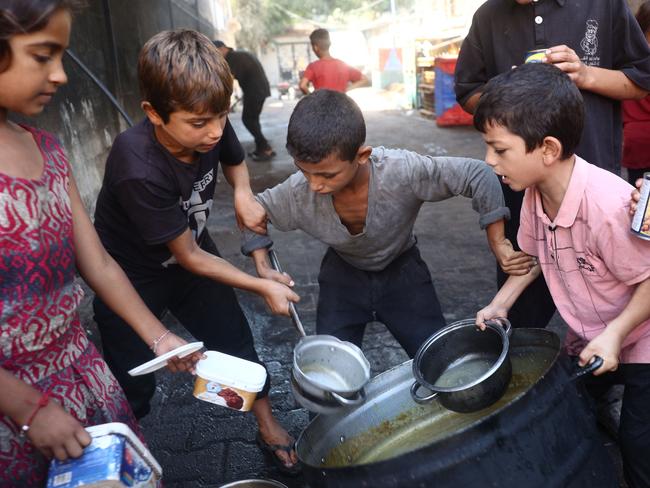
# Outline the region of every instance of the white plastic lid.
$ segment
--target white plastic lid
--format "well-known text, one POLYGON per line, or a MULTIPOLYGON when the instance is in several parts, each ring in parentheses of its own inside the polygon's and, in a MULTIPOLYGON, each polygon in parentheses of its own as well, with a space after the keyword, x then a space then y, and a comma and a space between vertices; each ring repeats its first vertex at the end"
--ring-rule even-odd
POLYGON ((125 437, 127 441, 151 468, 159 480, 162 476, 162 468, 149 451, 131 429, 126 424, 118 422, 114 422, 87 427, 86 430, 92 437, 99 437, 107 435, 116 434, 125 437))
POLYGON ((262 390, 266 380, 266 371, 264 367, 259 364, 233 356, 214 351, 206 351, 204 354, 208 357, 199 361, 196 366, 197 375, 209 381, 213 381, 239 389, 251 392, 257 392, 262 390))

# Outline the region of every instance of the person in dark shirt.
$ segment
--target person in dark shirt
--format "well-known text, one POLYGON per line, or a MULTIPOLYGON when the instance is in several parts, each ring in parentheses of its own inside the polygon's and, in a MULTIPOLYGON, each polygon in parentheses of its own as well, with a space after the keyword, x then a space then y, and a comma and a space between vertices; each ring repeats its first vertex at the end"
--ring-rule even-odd
MULTIPOLYGON (((650 48, 625 0, 592 0, 585 2, 574 0, 488 0, 475 13, 468 34, 461 47, 455 71, 455 89, 458 102, 469 112, 473 112, 485 84, 493 77, 523 63, 527 52, 536 49, 547 49, 544 62, 553 63, 568 74, 580 90, 585 102, 585 124, 576 154, 592 163, 618 174, 620 170, 622 130, 620 99, 642 99, 650 89, 650 48)), ((546 327, 556 308, 541 276, 521 296, 509 313, 513 326, 546 327)), ((511 212, 511 219, 506 222, 506 235, 515 245, 523 192, 517 193, 502 184, 506 203, 511 212)), ((497 268, 497 285, 502 286, 508 276, 497 268)))
MULTIPOLYGON (((219 165, 234 190, 234 204, 237 217, 243 225, 253 225, 258 219, 242 148, 227 118, 232 88, 232 77, 225 61, 208 38, 192 30, 162 31, 147 42, 140 53, 138 71, 146 119, 117 136, 109 155, 95 213, 95 225, 102 243, 124 270, 142 299, 158 318, 168 311, 198 340, 203 341, 207 348, 259 363, 250 328, 232 286, 262 295, 273 312, 288 315, 289 302, 299 299, 289 287, 291 279, 278 276, 277 281, 250 276, 222 259, 206 227, 214 195, 219 165)), ((154 374, 131 377, 128 370, 153 358, 153 353, 101 299, 95 297, 94 308, 106 360, 122 387, 137 417, 147 415, 155 388, 154 374)), ((268 398, 269 377, 252 408, 259 425, 258 443, 282 470, 295 473, 297 458, 292 448, 293 440, 273 416, 268 398)))
POLYGON ((253 136, 255 141, 255 149, 250 156, 257 161, 267 161, 273 158, 276 154, 263 134, 259 118, 264 106, 265 99, 271 95, 268 79, 260 62, 254 55, 246 51, 237 51, 227 46, 221 40, 214 40, 214 44, 225 58, 229 66, 233 76, 238 81, 243 93, 243 100, 242 123, 253 136))

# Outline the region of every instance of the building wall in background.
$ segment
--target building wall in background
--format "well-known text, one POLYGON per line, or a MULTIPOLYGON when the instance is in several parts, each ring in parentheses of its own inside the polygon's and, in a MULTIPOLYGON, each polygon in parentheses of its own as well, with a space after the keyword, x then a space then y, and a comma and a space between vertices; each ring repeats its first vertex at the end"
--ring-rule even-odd
MULTIPOLYGON (((70 49, 115 96, 134 122, 142 118, 136 69, 137 55, 145 41, 161 30, 176 28, 190 28, 198 30, 212 39, 230 35, 227 31, 232 16, 229 0, 94 0, 74 18, 70 49)), ((38 118, 21 121, 53 132, 62 142, 68 154, 78 186, 87 209, 92 214, 97 193, 101 183, 106 158, 114 137, 128 125, 98 87, 66 56, 64 63, 69 80, 67 85, 61 88, 53 101, 38 118)))

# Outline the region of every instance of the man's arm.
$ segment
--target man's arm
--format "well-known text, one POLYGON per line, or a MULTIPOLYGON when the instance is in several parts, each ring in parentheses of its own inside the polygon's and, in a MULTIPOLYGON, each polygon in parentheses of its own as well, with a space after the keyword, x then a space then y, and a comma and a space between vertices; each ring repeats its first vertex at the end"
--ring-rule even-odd
POLYGON ((468 98, 463 106, 463 109, 468 112, 472 114, 473 114, 479 101, 480 97, 482 93, 483 92, 480 91, 476 92, 468 98))
POLYGON ((588 91, 617 100, 634 99, 643 99, 649 92, 640 87, 626 76, 622 71, 602 68, 594 66, 588 66, 583 63, 573 49, 565 45, 552 46, 546 56, 546 62, 553 64, 568 74, 579 89, 588 91))
POLYGON ((490 248, 502 270, 507 274, 512 275, 527 275, 537 263, 537 259, 521 251, 515 251, 512 244, 505 236, 504 223, 504 218, 487 225, 486 230, 487 237, 490 248))
POLYGON ((257 278, 245 273, 223 259, 213 255, 200 248, 196 243, 189 228, 179 236, 166 244, 180 266, 192 273, 201 276, 244 290, 252 292, 262 296, 273 313, 278 314, 288 315, 288 301, 297 302, 300 298, 285 285, 267 279, 257 278))

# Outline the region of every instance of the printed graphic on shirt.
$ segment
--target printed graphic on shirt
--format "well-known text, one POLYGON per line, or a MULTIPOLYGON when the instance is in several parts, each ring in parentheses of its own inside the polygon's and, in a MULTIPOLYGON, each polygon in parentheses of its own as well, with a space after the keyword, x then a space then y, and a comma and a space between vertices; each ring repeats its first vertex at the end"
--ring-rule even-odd
MULTIPOLYGON (((192 192, 189 199, 184 201, 180 200, 180 206, 187 216, 188 224, 194 240, 199 243, 202 234, 206 227, 208 217, 213 201, 212 195, 214 190, 214 185, 211 185, 214 179, 214 170, 212 167, 203 177, 194 182, 192 192), (208 191, 205 191, 207 187, 208 191)), ((170 264, 176 264, 177 262, 173 254, 169 259, 162 263, 165 268, 170 264)))
POLYGON ((597 55, 598 49, 598 37, 597 37, 599 25, 597 20, 593 19, 586 20, 586 27, 585 34, 580 44, 583 54, 581 57, 582 62, 587 65, 594 66, 600 66, 600 56, 597 55))
POLYGON ((595 272, 595 267, 584 258, 582 257, 578 257, 577 259, 578 267, 589 272, 595 272))

